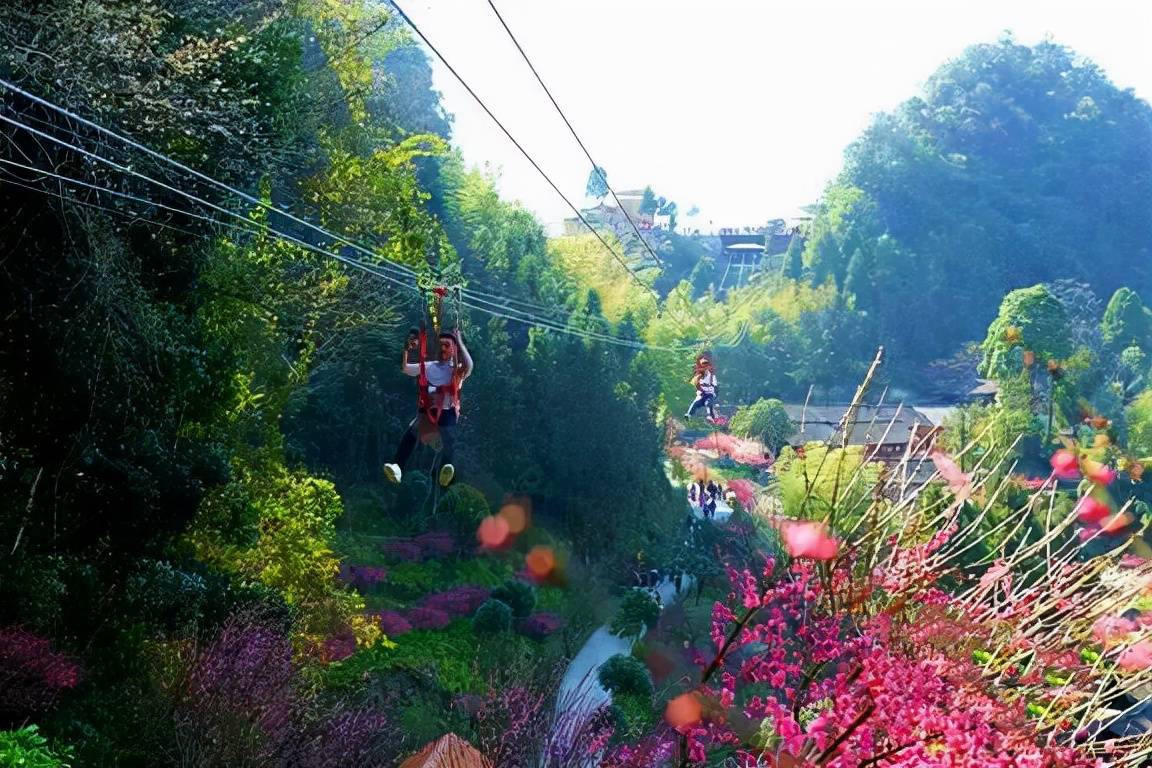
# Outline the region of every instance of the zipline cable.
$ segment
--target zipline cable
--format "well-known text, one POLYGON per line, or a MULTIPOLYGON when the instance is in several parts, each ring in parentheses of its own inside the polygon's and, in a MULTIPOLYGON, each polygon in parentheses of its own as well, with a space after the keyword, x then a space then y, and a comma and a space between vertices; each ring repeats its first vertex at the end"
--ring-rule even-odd
POLYGON ((572 124, 544 82, 530 59, 492 0, 487 0, 490 7, 543 90, 560 116, 592 166, 593 172, 597 174, 607 189, 639 239, 660 268, 664 267, 662 261, 647 241, 617 195, 614 189, 609 185, 606 177, 575 130, 572 124))
MULTIPOLYGON (((71 184, 123 198, 148 206, 156 207, 250 235, 274 235, 315 253, 333 258, 346 265, 378 277, 407 290, 419 294, 419 288, 396 279, 393 275, 380 270, 379 265, 354 259, 312 244, 283 232, 268 224, 261 224, 245 218, 248 227, 218 220, 206 215, 171 206, 124 192, 66 176, 44 169, 0 158, 0 164, 14 167, 40 174, 71 184)), ((462 299, 462 304, 480 313, 581 338, 588 341, 598 341, 638 350, 648 349, 658 351, 681 352, 690 347, 678 348, 652 345, 583 329, 569 327, 520 311, 512 310, 515 314, 495 310, 474 302, 478 301, 502 309, 508 309, 492 302, 472 297, 472 301, 462 299)), ((40 188, 41 192, 62 197, 56 193, 40 188)), ((161 224, 149 219, 150 223, 161 224)))
POLYGON ((658 304, 660 299, 659 293, 641 280, 618 253, 609 244, 547 174, 536 161, 496 116, 487 105, 432 43, 422 31, 405 12, 396 0, 391 0, 392 5, 406 22, 496 124, 505 135, 566 204, 597 239, 613 256, 635 282, 654 296, 658 304))
MULTIPOLYGON (((81 186, 115 195, 251 234, 271 232, 304 248, 336 259, 344 264, 372 273, 407 290, 418 290, 416 286, 407 284, 384 269, 393 269, 414 278, 416 272, 405 266, 385 259, 382 263, 366 263, 328 250, 285 233, 268 224, 258 224, 249 217, 152 178, 131 168, 63 140, 58 137, 0 114, 0 120, 25 130, 108 166, 119 172, 133 176, 244 222, 245 226, 232 225, 213 218, 51 172, 0 158, 0 162, 81 186)), ((471 304, 467 305, 480 312, 592 340, 599 340, 631 348, 676 352, 684 351, 693 347, 664 347, 626 340, 614 336, 560 326, 557 321, 549 321, 531 313, 469 296, 490 306, 516 312, 518 317, 471 304)), ((338 242, 346 243, 378 260, 382 257, 316 225, 275 208, 260 200, 200 173, 135 142, 61 108, 56 108, 63 114, 104 133, 121 139, 130 146, 141 149, 151 156, 160 158, 200 178, 204 178, 269 211, 281 213, 338 242)), ((46 106, 55 106, 0 79, 0 86, 10 88, 46 106)))
MULTIPOLYGON (((134 176, 190 200, 220 212, 228 216, 251 223, 250 217, 223 207, 142 173, 134 169, 70 143, 58 137, 23 123, 0 113, 0 120, 20 128, 110 167, 119 172, 134 176)), ((413 277, 415 273, 410 268, 406 274, 403 270, 396 270, 395 262, 385 261, 386 266, 406 277, 413 277)), ((330 236, 332 234, 309 224, 311 228, 330 236)), ((381 258, 376 254, 364 251, 374 258, 381 258)), ((303 240, 292 238, 296 243, 305 244, 303 240)), ((270 208, 264 203, 263 208, 270 208)))
POLYGON ((405 289, 416 290, 415 285, 408 285, 391 274, 364 269, 364 263, 314 245, 267 225, 262 225, 249 219, 250 227, 220 221, 209 216, 185 210, 123 192, 69 177, 44 169, 26 165, 0 157, 0 164, 19 168, 52 177, 68 183, 102 192, 204 221, 214 225, 240 231, 249 234, 260 234, 271 233, 280 238, 291 242, 303 248, 335 259, 349 266, 371 272, 385 280, 405 289))
MULTIPOLYGON (((55 111, 77 122, 136 149, 155 159, 160 160, 215 186, 225 190, 256 206, 283 216, 301 225, 330 237, 335 237, 343 244, 379 259, 379 255, 346 238, 330 233, 314 224, 288 211, 276 207, 267 202, 214 178, 115 131, 100 125, 48 100, 34 94, 0 77, 0 87, 19 94, 35 103, 55 111)), ((415 271, 405 265, 391 263, 415 276, 415 271)))
MULTIPOLYGON (((363 253, 371 255, 375 259, 382 259, 398 272, 415 278, 415 270, 401 263, 392 261, 342 235, 336 234, 286 211, 282 210, 231 186, 210 177, 144 145, 48 101, 0 78, 0 87, 9 89, 39 104, 128 145, 196 177, 204 180, 268 211, 279 214, 337 242, 344 243, 363 253)), ((512 297, 497 297, 469 288, 472 292, 528 307, 542 313, 555 316, 558 311, 554 308, 512 297)), ((75 129, 65 128, 76 139, 84 138, 75 129)), ((33 128, 22 124, 27 130, 37 131, 33 128)), ((103 162, 111 164, 110 160, 104 157, 103 162)), ((234 217, 243 215, 231 212, 234 217)), ((164 186, 162 182, 152 182, 164 186)), ((49 137, 42 132, 38 134, 49 137)), ((52 127, 60 127, 52 123, 52 127)), ((77 148, 81 153, 86 152, 77 148)))

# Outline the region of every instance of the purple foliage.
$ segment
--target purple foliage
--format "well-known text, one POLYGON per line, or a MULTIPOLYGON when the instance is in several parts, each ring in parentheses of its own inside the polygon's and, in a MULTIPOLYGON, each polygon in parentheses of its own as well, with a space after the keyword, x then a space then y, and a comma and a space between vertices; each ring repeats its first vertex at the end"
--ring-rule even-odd
POLYGON ((325 661, 332 662, 341 661, 350 657, 356 653, 356 642, 354 637, 351 632, 343 632, 326 639, 323 651, 323 657, 325 661))
POLYGON ((609 706, 590 706, 584 694, 566 696, 556 706, 552 706, 554 686, 542 682, 536 689, 512 685, 489 690, 486 696, 472 704, 471 721, 476 738, 475 745, 497 766, 512 766, 546 764, 555 768, 582 768, 596 763, 614 734, 615 719, 609 706))
POLYGON ((522 765, 531 764, 532 752, 540 746, 539 742, 551 718, 550 698, 541 691, 535 691, 519 686, 507 686, 496 690, 489 690, 472 717, 473 726, 477 737, 477 747, 496 765, 522 765))
POLYGON ((415 607, 408 611, 407 618, 413 628, 426 630, 441 629, 447 626, 451 620, 449 614, 440 609, 425 607, 415 607))
POLYGON ((189 703, 215 711, 222 717, 231 715, 251 722, 267 733, 282 729, 290 721, 295 697, 291 643, 287 636, 273 628, 241 615, 228 619, 215 639, 197 654, 189 673, 187 697, 189 703))
POLYGON ((387 636, 392 637, 401 635, 412 630, 412 624, 400 612, 389 610, 378 612, 378 621, 381 631, 387 636))
POLYGON ((453 554, 457 548, 453 536, 447 532, 429 532, 416 537, 414 541, 420 546, 426 556, 435 558, 453 554))
POLYGON ((54 650, 50 640, 17 627, 0 628, 0 713, 27 714, 48 710, 61 691, 75 687, 81 679, 81 669, 75 662, 54 650))
POLYGON ((341 564, 339 575, 341 580, 360 591, 368 591, 387 579, 387 570, 381 567, 366 565, 355 565, 341 564))
POLYGON ((400 561, 419 561, 423 559, 423 550, 421 546, 414 541, 399 539, 387 542, 381 545, 381 551, 387 556, 400 561))
MULTIPOLYGON (((175 755, 199 765, 291 765, 306 768, 337 768, 344 765, 377 764, 395 735, 386 719, 377 712, 343 705, 323 707, 307 685, 299 685, 289 637, 254 610, 230 616, 211 643, 190 649, 182 675, 166 690, 172 699, 176 739, 171 746, 175 755)), ((330 638, 324 651, 337 656, 348 651, 350 634, 330 638)))
POLYGON ((371 758, 376 749, 389 734, 389 721, 384 715, 370 710, 356 709, 352 710, 340 710, 306 730, 296 741, 300 742, 302 749, 289 751, 283 764, 299 766, 303 768, 338 768, 352 765, 381 764, 371 758))
POLYGON ((485 699, 477 694, 470 694, 466 693, 455 696, 452 703, 453 709, 457 710, 471 718, 481 710, 484 705, 485 699))
POLYGON ((542 640, 560 630, 565 625, 562 617, 554 613, 546 612, 538 612, 518 621, 516 627, 517 631, 526 636, 536 640, 542 640))
POLYGON ((474 585, 462 585, 442 592, 429 595, 421 600, 421 606, 443 611, 453 618, 461 618, 470 616, 490 596, 490 590, 474 585))

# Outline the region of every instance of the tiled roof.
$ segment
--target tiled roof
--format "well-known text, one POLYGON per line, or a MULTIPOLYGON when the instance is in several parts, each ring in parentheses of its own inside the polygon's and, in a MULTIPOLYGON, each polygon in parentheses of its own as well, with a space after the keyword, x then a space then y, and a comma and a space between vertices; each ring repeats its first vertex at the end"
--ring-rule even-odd
POLYGON ((453 733, 449 733, 430 743, 421 750, 401 763, 400 768, 491 768, 491 762, 467 742, 453 733))

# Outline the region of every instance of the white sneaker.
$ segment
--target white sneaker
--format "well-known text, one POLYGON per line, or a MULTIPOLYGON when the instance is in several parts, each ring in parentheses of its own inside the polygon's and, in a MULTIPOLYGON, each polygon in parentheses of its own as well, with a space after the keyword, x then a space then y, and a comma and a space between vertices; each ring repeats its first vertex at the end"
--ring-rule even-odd
POLYGON ((398 464, 388 463, 384 465, 383 471, 385 477, 390 483, 399 484, 402 479, 402 471, 398 464))
POLYGON ((445 464, 440 470, 438 479, 439 483, 442 487, 446 487, 451 483, 454 476, 454 466, 451 464, 445 464))

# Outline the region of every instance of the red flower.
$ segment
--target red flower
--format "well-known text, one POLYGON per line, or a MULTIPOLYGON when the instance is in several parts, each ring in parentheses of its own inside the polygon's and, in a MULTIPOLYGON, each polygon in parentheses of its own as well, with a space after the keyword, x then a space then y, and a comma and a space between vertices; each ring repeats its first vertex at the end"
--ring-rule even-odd
POLYGON ((1066 449, 1060 449, 1052 455, 1050 462, 1056 476, 1062 479, 1073 479, 1079 475, 1079 459, 1075 453, 1066 449))

